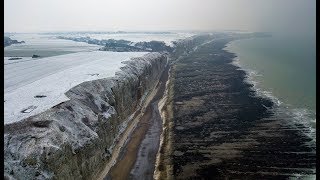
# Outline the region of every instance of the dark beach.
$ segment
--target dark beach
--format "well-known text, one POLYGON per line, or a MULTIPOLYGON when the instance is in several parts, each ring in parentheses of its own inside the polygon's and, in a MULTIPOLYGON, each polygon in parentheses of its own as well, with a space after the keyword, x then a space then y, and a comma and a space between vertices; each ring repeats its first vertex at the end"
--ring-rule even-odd
POLYGON ((277 109, 272 100, 257 96, 252 85, 245 81, 246 72, 232 64, 235 54, 225 51, 224 46, 238 37, 221 37, 212 40, 210 36, 201 36, 196 40, 192 40, 184 44, 180 44, 172 55, 168 101, 162 110, 166 115, 167 119, 161 119, 158 107, 158 102, 163 96, 166 88, 165 83, 168 78, 168 66, 160 80, 156 92, 126 144, 122 149, 116 164, 112 168, 105 179, 151 179, 155 178, 160 179, 283 179, 296 178, 311 179, 315 178, 316 155, 315 140, 306 135, 309 128, 293 122, 291 117, 281 110, 277 109), (156 155, 160 147, 160 159, 156 165, 156 155), (159 146, 161 132, 164 137, 162 147, 159 146), (161 128, 164 121, 165 131, 161 128), (157 176, 153 174, 156 167, 157 176))
POLYGON ((315 142, 304 133, 309 129, 300 124, 294 124, 291 117, 282 112, 275 112, 274 105, 271 100, 256 96, 251 84, 244 81, 246 73, 230 63, 235 55, 222 49, 232 38, 221 38, 198 47, 195 51, 191 52, 176 62, 172 76, 174 80, 173 97, 173 134, 172 149, 173 177, 177 179, 286 179, 291 177, 310 178, 315 178, 316 154, 315 142))

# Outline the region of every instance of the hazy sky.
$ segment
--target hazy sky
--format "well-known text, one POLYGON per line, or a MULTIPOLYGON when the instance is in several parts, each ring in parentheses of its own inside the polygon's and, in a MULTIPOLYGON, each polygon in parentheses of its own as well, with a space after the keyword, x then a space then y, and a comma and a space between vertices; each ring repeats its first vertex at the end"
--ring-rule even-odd
POLYGON ((4 32, 11 32, 53 31, 78 31, 87 30, 91 31, 126 30, 155 30, 159 31, 168 30, 212 30, 233 29, 255 31, 273 31, 284 32, 289 31, 293 33, 315 33, 316 15, 316 0, 4 0, 4 32))

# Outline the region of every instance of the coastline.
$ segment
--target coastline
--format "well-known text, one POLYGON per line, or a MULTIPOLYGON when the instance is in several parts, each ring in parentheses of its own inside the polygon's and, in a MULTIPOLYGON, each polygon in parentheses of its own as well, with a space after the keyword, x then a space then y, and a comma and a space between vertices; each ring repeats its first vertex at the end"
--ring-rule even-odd
MULTIPOLYGON (((256 75, 244 69, 236 62, 237 54, 224 49, 228 44, 235 41, 231 38, 220 39, 208 41, 190 45, 192 50, 188 49, 178 58, 174 58, 171 64, 167 63, 162 66, 154 66, 159 75, 157 80, 153 81, 149 93, 143 95, 144 102, 136 103, 136 111, 131 111, 125 122, 125 129, 122 122, 120 137, 108 148, 101 149, 106 152, 110 152, 107 165, 97 169, 93 177, 100 179, 176 179, 212 177, 219 178, 239 178, 245 175, 254 178, 271 178, 304 177, 315 174, 313 167, 315 163, 315 141, 304 135, 310 131, 297 120, 289 123, 296 117, 284 110, 280 101, 261 94, 250 77, 256 75), (105 169, 100 173, 100 169, 105 169)), ((94 147, 85 154, 95 154, 94 147)), ((72 151, 74 156, 79 152, 72 151)), ((138 96, 142 95, 138 89, 138 96)), ((41 124, 34 123, 41 128, 41 124)))
POLYGON ((178 68, 175 73, 174 94, 173 103, 174 115, 173 119, 174 123, 173 131, 174 135, 172 156, 173 168, 173 175, 175 179, 194 178, 239 178, 245 175, 254 179, 268 178, 311 177, 315 175, 315 145, 310 138, 306 137, 302 132, 307 131, 305 127, 297 123, 293 125, 286 123, 293 118, 283 111, 274 112, 274 103, 268 98, 257 96, 252 88, 253 85, 245 81, 246 72, 231 64, 235 56, 234 53, 226 52, 223 48, 231 39, 222 39, 211 43, 205 44, 177 63, 178 68))
POLYGON ((273 110, 274 111, 287 111, 287 116, 292 116, 293 124, 294 126, 294 123, 300 123, 304 125, 305 127, 309 129, 309 131, 303 131, 305 134, 316 141, 316 111, 313 111, 309 109, 303 108, 294 107, 291 105, 282 101, 282 100, 275 96, 272 91, 264 89, 266 88, 262 86, 261 87, 261 82, 256 78, 259 76, 263 76, 263 74, 259 74, 255 69, 246 68, 241 64, 241 60, 238 53, 233 51, 231 47, 234 42, 236 41, 240 41, 243 39, 239 39, 228 42, 223 50, 224 50, 235 55, 235 56, 232 61, 231 64, 235 66, 240 70, 244 71, 246 74, 244 81, 247 83, 254 85, 251 87, 255 94, 257 96, 269 99, 274 103, 273 110))

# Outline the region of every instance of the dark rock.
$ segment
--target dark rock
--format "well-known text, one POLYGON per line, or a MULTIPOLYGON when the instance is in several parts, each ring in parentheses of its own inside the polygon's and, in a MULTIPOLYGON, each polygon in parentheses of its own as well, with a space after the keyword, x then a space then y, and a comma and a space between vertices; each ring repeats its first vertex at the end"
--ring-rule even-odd
POLYGON ((12 58, 7 59, 10 60, 18 60, 23 58, 14 57, 12 58))
POLYGON ((13 44, 17 44, 26 43, 24 41, 18 42, 20 41, 14 40, 6 36, 4 36, 4 47, 9 46, 13 44))
POLYGON ((41 56, 37 55, 33 54, 35 55, 32 55, 32 58, 39 58, 41 56))
POLYGON ((65 132, 65 127, 63 126, 59 126, 59 130, 62 132, 65 132))
POLYGON ((38 95, 34 96, 34 98, 43 98, 48 96, 45 95, 38 95))
POLYGON ((296 174, 304 176, 315 175, 316 156, 315 145, 310 137, 302 132, 307 128, 302 125, 296 127, 292 127, 293 117, 277 110, 270 99, 257 96, 245 80, 246 73, 230 63, 236 55, 224 50, 225 45, 232 40, 251 37, 251 35, 241 35, 237 37, 230 37, 221 35, 219 39, 210 42, 210 36, 206 40, 202 37, 197 37, 190 41, 185 41, 178 45, 176 49, 177 60, 173 75, 174 79, 173 116, 174 127, 172 128, 173 134, 172 151, 173 173, 174 179, 244 179, 288 179, 296 174), (178 56, 188 51, 190 53, 183 56, 178 56), (199 46, 193 51, 198 44, 199 46), (212 56, 209 54, 217 54, 212 56))
POLYGON ((33 122, 33 126, 35 127, 44 128, 48 128, 49 126, 52 122, 52 120, 45 120, 41 121, 37 121, 33 122))
POLYGON ((130 41, 124 40, 117 40, 113 39, 101 40, 93 39, 89 37, 80 37, 76 38, 72 37, 67 37, 60 36, 56 37, 59 39, 63 39, 72 40, 78 42, 85 42, 89 44, 95 44, 105 46, 101 48, 98 50, 105 51, 126 52, 161 52, 163 51, 172 52, 173 48, 169 46, 167 46, 164 42, 158 41, 142 42, 134 43, 130 41))

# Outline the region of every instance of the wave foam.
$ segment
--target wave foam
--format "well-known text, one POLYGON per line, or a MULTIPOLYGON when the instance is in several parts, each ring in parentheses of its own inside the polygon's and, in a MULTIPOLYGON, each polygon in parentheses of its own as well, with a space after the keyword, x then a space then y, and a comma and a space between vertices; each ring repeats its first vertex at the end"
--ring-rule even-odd
POLYGON ((252 89, 253 89, 256 95, 257 96, 264 97, 271 100, 271 101, 275 103, 276 106, 280 106, 283 102, 278 99, 277 97, 273 96, 272 92, 270 91, 263 90, 259 85, 260 83, 254 79, 256 79, 256 77, 259 77, 264 76, 255 70, 243 68, 240 63, 240 59, 239 57, 235 57, 231 63, 231 64, 236 66, 238 70, 243 70, 246 74, 246 76, 244 80, 246 82, 253 85, 252 89))
MULTIPOLYGON (((292 117, 293 121, 292 123, 295 123, 300 124, 309 129, 308 131, 304 131, 306 135, 310 137, 315 141, 316 141, 316 113, 310 110, 303 108, 294 108, 289 105, 284 103, 279 99, 273 95, 271 91, 268 91, 260 87, 260 82, 256 80, 258 78, 256 77, 264 76, 255 70, 249 69, 243 67, 240 62, 240 59, 237 55, 232 61, 230 64, 236 66, 238 70, 243 70, 246 74, 244 81, 248 83, 254 85, 251 87, 255 94, 257 96, 266 98, 270 100, 275 103, 274 109, 277 109, 274 111, 279 111, 286 112, 286 115, 292 117)), ((234 53, 230 51, 229 46, 226 46, 228 47, 223 49, 229 52, 234 53)))

